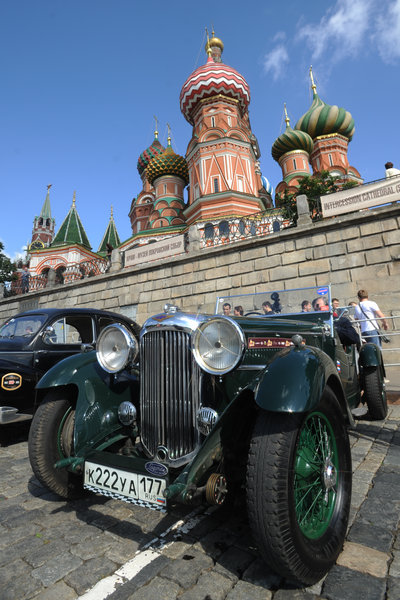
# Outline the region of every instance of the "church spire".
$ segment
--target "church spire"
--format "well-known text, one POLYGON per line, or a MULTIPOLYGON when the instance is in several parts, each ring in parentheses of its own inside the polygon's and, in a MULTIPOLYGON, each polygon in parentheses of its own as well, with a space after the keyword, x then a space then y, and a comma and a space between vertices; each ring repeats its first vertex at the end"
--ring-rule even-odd
POLYGON ((68 213, 54 239, 51 247, 78 244, 87 248, 90 250, 91 248, 87 235, 78 214, 76 207, 76 191, 74 190, 73 195, 72 205, 68 213))
POLYGON ((49 245, 52 241, 54 236, 55 222, 54 218, 51 217, 51 213, 49 191, 51 187, 51 183, 47 187, 47 194, 39 216, 35 217, 33 226, 31 243, 29 245, 29 250, 36 250, 41 249, 49 245))
POLYGON ((111 205, 111 214, 108 225, 104 234, 101 242, 97 252, 102 255, 107 255, 109 248, 115 249, 121 244, 120 239, 116 227, 113 214, 113 208, 111 205))
POLYGON ((45 201, 41 210, 40 217, 44 219, 44 220, 50 218, 51 218, 51 211, 50 204, 49 191, 52 186, 52 184, 48 184, 50 185, 47 185, 47 192, 45 201))
POLYGON ((311 64, 309 72, 310 76, 311 84, 311 88, 313 92, 314 95, 318 94, 317 93, 316 86, 314 80, 312 69, 312 65, 311 64))

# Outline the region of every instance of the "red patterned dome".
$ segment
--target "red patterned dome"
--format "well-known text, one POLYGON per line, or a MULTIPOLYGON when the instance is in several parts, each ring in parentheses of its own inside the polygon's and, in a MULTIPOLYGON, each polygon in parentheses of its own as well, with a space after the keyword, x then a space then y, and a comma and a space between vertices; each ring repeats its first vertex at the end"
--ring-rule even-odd
POLYGON ((206 64, 196 69, 188 78, 182 88, 180 96, 180 107, 183 114, 188 122, 193 125, 192 114, 199 101, 205 98, 209 98, 220 94, 238 100, 240 106, 243 113, 247 109, 250 101, 250 89, 245 79, 233 68, 221 62, 215 62, 210 56, 206 64))
POLYGON ((148 165, 151 160, 156 156, 162 153, 165 149, 159 141, 156 134, 155 137, 151 145, 145 150, 140 154, 137 164, 137 168, 140 176, 148 165))

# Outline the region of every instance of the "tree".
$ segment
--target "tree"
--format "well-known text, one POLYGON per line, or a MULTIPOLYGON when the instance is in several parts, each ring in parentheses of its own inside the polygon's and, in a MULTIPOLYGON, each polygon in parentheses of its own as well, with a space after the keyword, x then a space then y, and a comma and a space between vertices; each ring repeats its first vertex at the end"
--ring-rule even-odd
POLYGON ((4 244, 0 241, 0 284, 17 279, 16 272, 16 267, 14 263, 2 252, 4 249, 4 244))
POLYGON ((318 220, 322 218, 320 197, 343 189, 348 189, 357 185, 357 182, 349 181, 344 184, 340 183, 339 178, 332 176, 329 171, 324 170, 314 175, 305 177, 301 180, 295 193, 289 193, 286 188, 284 193, 279 196, 278 203, 282 209, 284 218, 288 219, 295 225, 297 221, 297 212, 296 199, 297 195, 306 194, 309 203, 310 213, 312 220, 318 220))

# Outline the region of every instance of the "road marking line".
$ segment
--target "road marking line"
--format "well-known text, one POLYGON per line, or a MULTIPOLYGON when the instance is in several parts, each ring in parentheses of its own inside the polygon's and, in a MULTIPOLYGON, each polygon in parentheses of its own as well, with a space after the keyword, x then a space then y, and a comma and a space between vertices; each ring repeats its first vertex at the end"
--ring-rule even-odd
POLYGON ((168 534, 172 532, 181 533, 186 533, 192 529, 212 512, 217 507, 208 508, 205 512, 203 507, 195 509, 184 518, 174 523, 158 536, 146 544, 142 550, 137 551, 135 557, 128 561, 117 570, 114 574, 102 579, 89 590, 79 597, 78 600, 104 600, 110 595, 115 592, 117 588, 135 577, 143 569, 160 556, 160 551, 174 542, 172 541, 168 543, 164 540, 168 534), (157 550, 153 548, 157 545, 157 550))

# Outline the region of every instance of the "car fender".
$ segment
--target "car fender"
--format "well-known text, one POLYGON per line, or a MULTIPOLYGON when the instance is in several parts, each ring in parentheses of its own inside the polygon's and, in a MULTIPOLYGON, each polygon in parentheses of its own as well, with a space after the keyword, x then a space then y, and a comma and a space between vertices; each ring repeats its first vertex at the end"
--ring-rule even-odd
POLYGON ((103 370, 97 360, 95 351, 69 357, 59 362, 43 376, 36 387, 43 392, 52 389, 58 389, 62 394, 62 388, 74 386, 76 390, 76 403, 74 441, 75 454, 81 453, 86 445, 92 446, 97 441, 106 437, 121 428, 118 418, 118 407, 124 401, 138 400, 138 378, 126 372, 110 374, 103 370))
POLYGON ((318 348, 303 346, 293 347, 278 354, 257 377, 251 385, 254 392, 255 400, 258 406, 263 409, 275 412, 301 412, 308 411, 317 406, 329 378, 333 377, 338 380, 339 385, 341 385, 338 373, 331 358, 318 348))
POLYGON ((380 349, 375 344, 369 343, 365 343, 361 348, 359 354, 359 363, 360 367, 376 367, 383 366, 382 354, 380 349))
POLYGON ((73 384, 79 386, 82 381, 82 375, 85 369, 90 365, 97 363, 96 351, 85 353, 75 354, 60 361, 47 371, 39 381, 36 386, 36 390, 43 390, 73 384))

